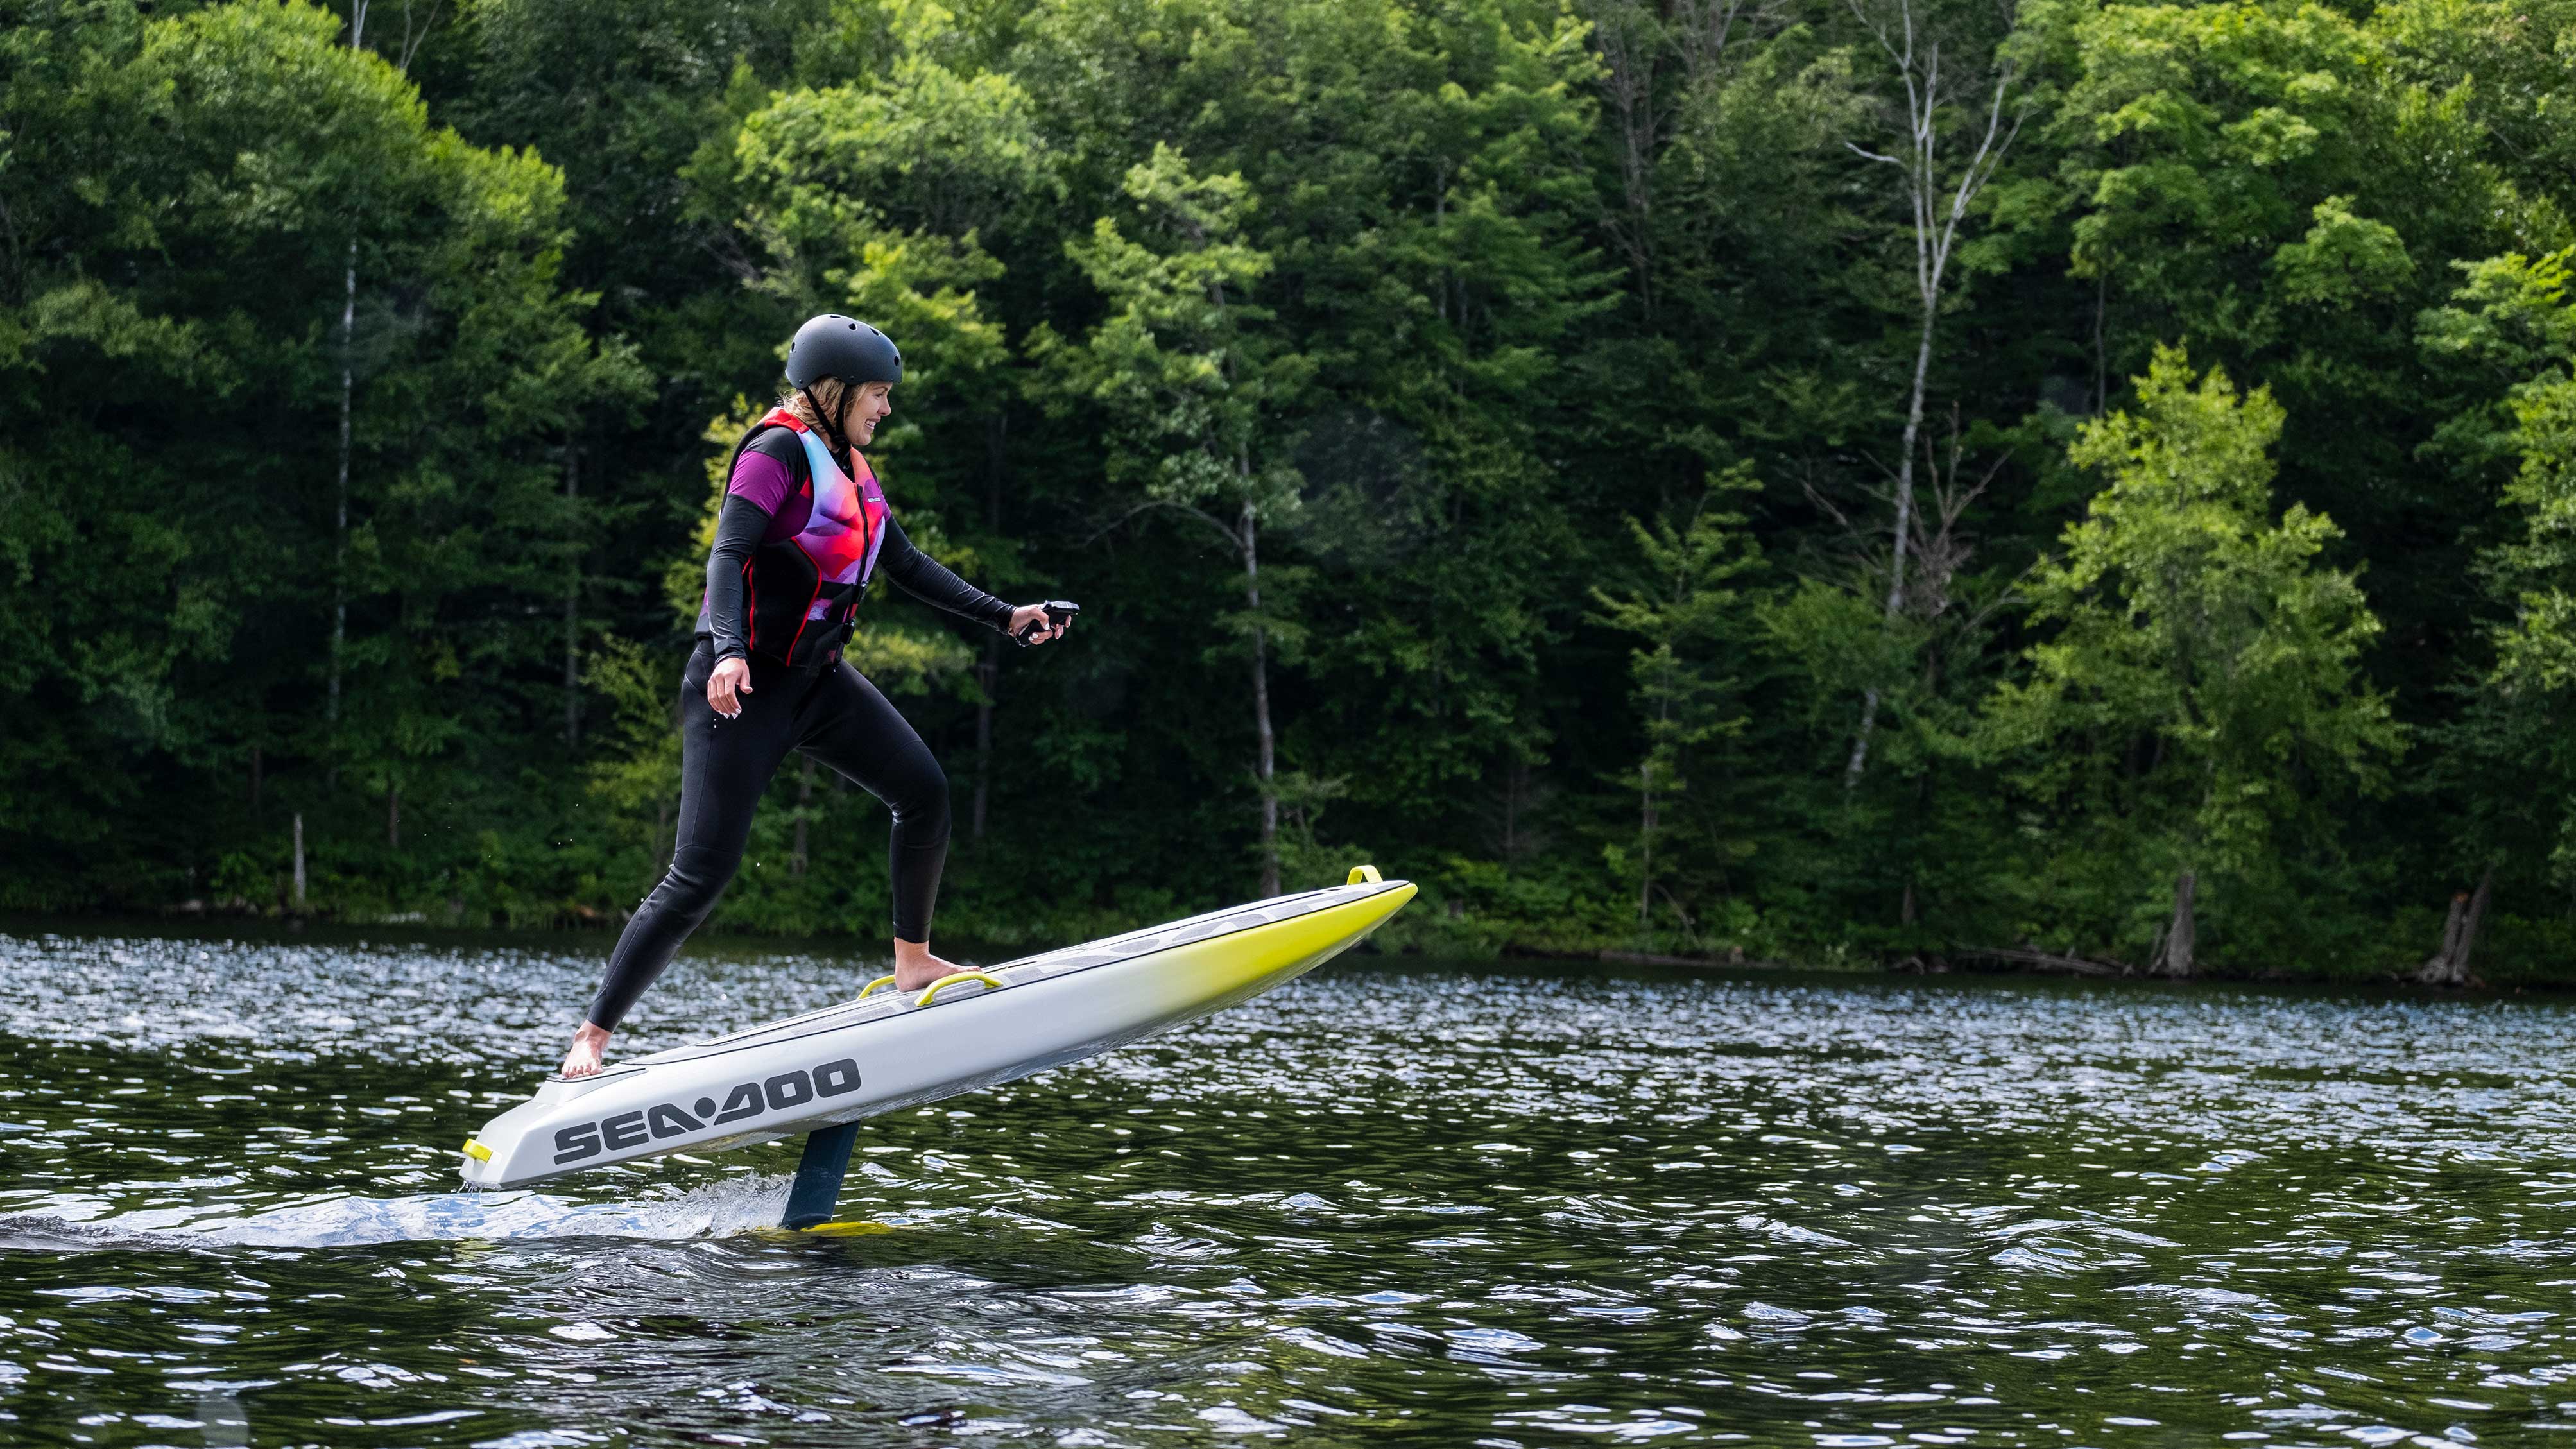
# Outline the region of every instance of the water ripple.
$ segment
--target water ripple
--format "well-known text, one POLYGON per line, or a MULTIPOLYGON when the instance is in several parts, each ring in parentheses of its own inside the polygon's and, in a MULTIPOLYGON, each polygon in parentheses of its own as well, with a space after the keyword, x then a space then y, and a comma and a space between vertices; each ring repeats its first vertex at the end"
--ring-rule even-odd
MULTIPOLYGON (((664 1444, 1421 1442, 2101 1445, 2554 1442, 2575 1419, 2576 1113, 2562 1005, 2274 990, 1350 967, 1086 1066, 875 1122, 864 1136, 843 1209, 889 1230, 839 1239, 770 1233, 794 1146, 620 1168, 505 1195, 455 1192, 453 1144, 543 1073, 596 978, 591 952, 376 941, 235 941, 0 935, 0 1249, 0 1438, 140 1443, 664 1444)), ((688 957, 645 1004, 620 1049, 647 1051, 839 1000, 872 965, 808 953, 688 957)))

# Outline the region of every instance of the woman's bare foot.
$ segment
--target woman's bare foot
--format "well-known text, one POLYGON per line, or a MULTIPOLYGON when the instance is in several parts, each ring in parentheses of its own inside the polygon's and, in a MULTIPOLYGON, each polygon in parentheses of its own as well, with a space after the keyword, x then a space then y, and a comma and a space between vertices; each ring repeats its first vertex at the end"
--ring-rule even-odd
POLYGON ((602 1069, 605 1046, 611 1036, 609 1031, 586 1021, 577 1030, 559 1073, 563 1078, 578 1078, 595 1074, 602 1069))
POLYGON ((954 974, 962 968, 932 954, 925 942, 909 942, 896 937, 894 941, 895 959, 895 988, 900 991, 918 991, 948 975, 954 974))

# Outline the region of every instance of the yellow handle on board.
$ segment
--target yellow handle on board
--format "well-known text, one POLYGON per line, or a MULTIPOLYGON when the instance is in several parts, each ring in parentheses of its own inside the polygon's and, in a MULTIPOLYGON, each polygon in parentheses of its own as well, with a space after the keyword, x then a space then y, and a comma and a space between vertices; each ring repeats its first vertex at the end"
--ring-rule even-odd
POLYGON ((462 1150, 465 1155, 474 1159, 487 1162, 492 1159, 493 1153, 491 1149, 477 1140, 470 1138, 465 1141, 462 1150))
POLYGON ((858 995, 858 999, 864 999, 879 988, 891 985, 896 979, 894 975, 889 974, 875 979, 867 983, 858 995))
POLYGON ((1353 866, 1349 873, 1346 884, 1351 885, 1366 883, 1374 884, 1382 883, 1382 877, 1375 866, 1367 864, 1353 866))
POLYGON ((973 981, 980 982, 994 990, 1002 989, 1006 983, 985 972, 969 970, 952 974, 932 983, 916 1001, 918 1006, 930 1006, 941 989, 963 982, 973 981))

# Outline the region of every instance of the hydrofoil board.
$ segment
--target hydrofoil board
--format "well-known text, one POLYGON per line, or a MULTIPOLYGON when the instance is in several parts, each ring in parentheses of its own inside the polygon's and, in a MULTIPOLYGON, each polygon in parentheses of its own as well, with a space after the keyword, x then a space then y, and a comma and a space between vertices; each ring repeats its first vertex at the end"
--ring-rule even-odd
POLYGON ((713 1152, 811 1133, 787 1222, 828 1216, 855 1133, 839 1130, 863 1118, 1010 1081, 1092 1056, 1223 1009, 1285 984, 1361 941, 1415 895, 1417 887, 1362 866, 1344 886, 1287 895, 952 976, 920 992, 896 994, 882 977, 850 1003, 613 1065, 588 1078, 548 1078, 531 1099, 495 1117, 464 1145, 463 1176, 469 1187, 512 1188, 561 1175, 678 1151, 713 1152))

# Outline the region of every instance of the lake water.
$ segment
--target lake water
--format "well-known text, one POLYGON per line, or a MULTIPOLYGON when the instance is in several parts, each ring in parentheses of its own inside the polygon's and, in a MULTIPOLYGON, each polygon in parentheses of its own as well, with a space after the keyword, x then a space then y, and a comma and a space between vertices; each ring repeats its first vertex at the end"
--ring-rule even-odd
MULTIPOLYGON (((531 1193, 458 1192, 455 1146, 550 1067, 595 980, 602 939, 541 946, 16 935, 0 950, 0 1442, 200 1445, 983 1444, 1081 1445, 1739 1443, 1778 1445, 2576 1444, 2576 1129, 2568 1101, 2570 1009, 2556 1002, 1866 977, 1714 977, 1350 962, 1200 1025, 1086 1065, 870 1124, 842 1208, 891 1231, 829 1240, 772 1233, 794 1145, 573 1177, 531 1193)), ((619 1046, 652 1049, 842 999, 868 968, 817 955, 738 953, 677 964, 619 1046)))

